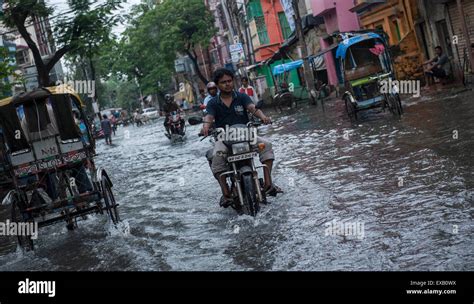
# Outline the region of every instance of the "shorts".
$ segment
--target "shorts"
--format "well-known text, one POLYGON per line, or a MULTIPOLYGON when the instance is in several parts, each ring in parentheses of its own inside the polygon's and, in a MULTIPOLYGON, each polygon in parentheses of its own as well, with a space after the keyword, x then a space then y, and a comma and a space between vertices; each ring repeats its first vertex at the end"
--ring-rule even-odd
POLYGON ((437 78, 445 78, 447 76, 445 71, 442 69, 435 67, 431 70, 431 73, 427 72, 429 73, 426 74, 431 75, 437 78))
MULTIPOLYGON (((220 173, 224 172, 229 170, 229 166, 226 159, 227 157, 228 147, 221 141, 217 141, 213 149, 211 154, 208 153, 207 158, 210 159, 212 155, 211 169, 214 175, 220 173)), ((265 145, 265 149, 259 153, 260 162, 264 162, 270 160, 274 160, 274 153, 272 148, 272 144, 266 140, 260 137, 257 137, 257 144, 264 143, 265 145)))

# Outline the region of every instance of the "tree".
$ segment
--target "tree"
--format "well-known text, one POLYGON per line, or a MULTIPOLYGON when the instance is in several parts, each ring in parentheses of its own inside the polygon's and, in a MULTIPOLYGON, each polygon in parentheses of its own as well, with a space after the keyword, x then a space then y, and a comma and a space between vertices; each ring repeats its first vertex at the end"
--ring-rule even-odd
POLYGON ((112 16, 112 11, 119 8, 122 0, 108 0, 103 4, 92 7, 90 0, 68 0, 72 16, 68 14, 58 18, 54 31, 55 37, 59 47, 50 58, 43 59, 40 51, 36 43, 27 31, 27 27, 31 20, 36 21, 41 18, 46 18, 53 13, 53 9, 47 6, 43 0, 9 0, 5 2, 3 21, 7 26, 16 28, 25 40, 33 55, 38 74, 39 86, 45 86, 50 85, 50 79, 49 74, 55 65, 66 53, 83 48, 87 48, 84 43, 90 41, 97 41, 97 37, 101 37, 104 33, 104 29, 114 23, 117 17, 112 16))
POLYGON ((122 39, 113 43, 101 53, 101 64, 106 64, 111 72, 111 76, 121 80, 123 82, 133 84, 137 81, 143 94, 147 95, 156 93, 163 96, 171 83, 171 77, 174 67, 174 61, 176 54, 168 52, 161 52, 162 37, 160 24, 156 22, 156 9, 149 9, 149 6, 135 6, 129 21, 129 26, 123 34, 122 39))
POLYGON ((175 57, 177 53, 183 53, 189 56, 192 61, 198 76, 205 85, 208 81, 199 68, 197 55, 195 49, 198 45, 204 48, 208 46, 211 39, 217 31, 214 25, 214 19, 202 0, 169 0, 164 2, 156 7, 156 23, 160 25, 161 44, 160 47, 161 52, 171 54, 175 57))

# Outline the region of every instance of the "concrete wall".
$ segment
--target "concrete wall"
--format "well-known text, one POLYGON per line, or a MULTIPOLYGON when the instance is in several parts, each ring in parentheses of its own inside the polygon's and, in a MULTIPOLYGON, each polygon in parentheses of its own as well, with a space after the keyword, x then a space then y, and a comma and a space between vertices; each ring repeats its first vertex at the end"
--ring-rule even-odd
POLYGON ((343 1, 336 1, 336 9, 339 27, 340 32, 356 30, 360 28, 358 19, 357 14, 349 11, 354 5, 354 0, 347 0, 343 1))
POLYGON ((312 0, 311 3, 312 7, 313 15, 317 16, 320 15, 324 17, 327 30, 328 33, 331 34, 336 31, 348 31, 355 30, 359 29, 359 25, 358 18, 356 14, 348 10, 354 7, 354 0, 340 0, 336 1, 332 0, 312 0))

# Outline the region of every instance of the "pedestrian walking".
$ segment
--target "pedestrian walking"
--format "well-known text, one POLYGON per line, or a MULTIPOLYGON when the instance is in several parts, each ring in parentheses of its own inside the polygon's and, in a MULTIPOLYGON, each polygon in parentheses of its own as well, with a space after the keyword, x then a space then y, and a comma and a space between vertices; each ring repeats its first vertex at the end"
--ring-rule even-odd
POLYGON ((112 125, 110 121, 107 116, 107 115, 104 114, 103 116, 103 120, 101 122, 102 132, 103 130, 106 142, 107 145, 111 145, 112 143, 112 137, 111 139, 112 131, 112 125))

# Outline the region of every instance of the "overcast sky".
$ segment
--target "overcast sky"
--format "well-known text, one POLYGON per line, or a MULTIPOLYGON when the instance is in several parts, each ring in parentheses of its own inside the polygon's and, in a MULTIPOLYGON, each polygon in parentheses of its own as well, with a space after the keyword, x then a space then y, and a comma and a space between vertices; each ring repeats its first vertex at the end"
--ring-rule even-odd
MULTIPOLYGON (((53 16, 61 15, 61 13, 66 12, 70 9, 69 8, 67 0, 46 0, 46 3, 50 6, 54 8, 53 16)), ((128 13, 131 7, 136 4, 140 4, 141 0, 127 0, 122 4, 123 8, 121 11, 117 11, 117 14, 124 14, 128 13)), ((122 33, 125 29, 127 25, 118 24, 114 29, 114 33, 118 35, 122 33)), ((70 72, 65 64, 64 59, 61 59, 62 65, 64 72, 70 72)), ((103 1, 95 1, 97 4, 103 1)))

